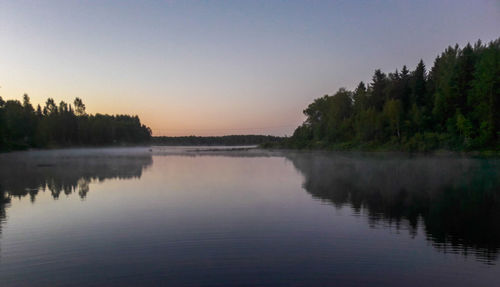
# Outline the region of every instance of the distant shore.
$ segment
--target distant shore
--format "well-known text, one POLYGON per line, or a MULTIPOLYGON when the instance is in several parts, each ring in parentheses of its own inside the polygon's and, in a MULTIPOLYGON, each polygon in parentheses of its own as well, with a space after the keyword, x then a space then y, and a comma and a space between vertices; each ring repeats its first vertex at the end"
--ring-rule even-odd
POLYGON ((153 145, 172 146, 238 146, 259 145, 267 143, 272 144, 277 144, 283 141, 283 137, 267 135, 227 135, 223 136, 179 136, 175 137, 169 136, 153 136, 151 142, 153 145))

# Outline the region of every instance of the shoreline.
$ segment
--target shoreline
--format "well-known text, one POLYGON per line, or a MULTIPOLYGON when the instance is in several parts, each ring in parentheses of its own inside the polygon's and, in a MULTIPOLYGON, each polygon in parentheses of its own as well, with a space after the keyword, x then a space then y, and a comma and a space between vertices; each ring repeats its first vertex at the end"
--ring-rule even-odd
POLYGON ((482 150, 460 151, 444 149, 440 149, 425 151, 414 151, 391 149, 377 148, 369 149, 355 148, 347 149, 325 148, 295 148, 283 147, 263 146, 259 146, 259 148, 278 151, 278 150, 287 151, 306 151, 313 152, 311 151, 332 152, 361 153, 369 153, 376 154, 389 153, 411 155, 422 155, 445 156, 449 156, 453 155, 458 156, 469 156, 476 157, 474 156, 485 157, 500 157, 500 150, 482 150))
POLYGON ((259 145, 250 146, 220 145, 206 146, 208 145, 174 145, 138 144, 136 145, 114 145, 92 146, 55 146, 44 148, 33 148, 13 150, 4 151, 0 151, 0 154, 10 154, 18 152, 30 152, 64 150, 62 151, 73 150, 95 149, 130 148, 144 148, 151 152, 153 147, 194 147, 198 149, 187 152, 200 151, 245 151, 259 149, 270 151, 309 152, 340 153, 352 153, 375 154, 397 154, 411 156, 416 155, 439 156, 455 156, 500 158, 500 151, 492 150, 455 151, 453 150, 441 149, 426 151, 406 151, 402 150, 377 148, 373 149, 354 149, 316 148, 295 148, 259 145), (223 149, 216 149, 213 147, 223 147, 223 149))

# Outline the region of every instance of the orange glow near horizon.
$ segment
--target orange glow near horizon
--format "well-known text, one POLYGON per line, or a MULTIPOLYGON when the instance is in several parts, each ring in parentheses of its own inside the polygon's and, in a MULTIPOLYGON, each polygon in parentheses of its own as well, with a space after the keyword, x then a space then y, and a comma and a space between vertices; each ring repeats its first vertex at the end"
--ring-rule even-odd
MULTIPOLYGON (((185 102, 175 101, 165 104, 160 101, 155 104, 146 105, 134 100, 139 98, 131 96, 128 101, 121 101, 113 96, 105 95, 101 97, 91 97, 87 101, 85 92, 77 93, 73 97, 61 96, 64 92, 51 92, 44 89, 40 94, 48 95, 42 98, 34 91, 29 92, 21 89, 9 89, 3 86, 0 90, 0 96, 5 100, 12 99, 22 101, 22 95, 28 94, 35 109, 38 104, 43 107, 47 98, 52 97, 58 104, 61 100, 72 104, 75 97, 82 98, 88 114, 121 114, 138 115, 143 123, 151 128, 154 136, 217 136, 239 134, 291 135, 296 127, 303 121, 301 117, 291 125, 288 119, 262 113, 254 113, 257 108, 248 109, 243 113, 234 109, 235 104, 211 105, 215 109, 205 110, 206 105, 188 106, 185 102), (255 114, 259 116, 257 120, 253 118, 255 114), (15 97, 7 96, 16 93, 15 97), (185 113, 190 114, 188 118, 185 113)), ((294 112, 290 112, 290 116, 294 117, 294 112)))
POLYGON ((32 104, 44 104, 47 98, 72 103, 76 96, 82 99, 89 113, 125 114, 136 115, 158 135, 178 136, 186 135, 267 134, 282 136, 291 134, 304 120, 302 112, 315 98, 334 93, 342 86, 352 90, 361 81, 369 83, 375 69, 391 72, 407 64, 411 71, 421 58, 428 66, 443 48, 453 43, 464 44, 480 39, 487 42, 497 38, 500 25, 500 6, 494 1, 462 1, 446 2, 409 1, 401 4, 366 1, 320 1, 312 5, 308 2, 242 1, 203 2, 179 1, 143 1, 139 2, 87 1, 0 1, 0 96, 5 99, 21 99, 25 92, 31 97, 32 104))

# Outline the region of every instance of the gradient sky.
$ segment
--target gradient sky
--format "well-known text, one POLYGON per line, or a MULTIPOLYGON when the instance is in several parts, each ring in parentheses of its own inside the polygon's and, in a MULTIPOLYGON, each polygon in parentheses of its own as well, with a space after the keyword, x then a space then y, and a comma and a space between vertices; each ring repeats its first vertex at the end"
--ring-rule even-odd
POLYGON ((72 102, 75 97, 82 97, 88 112, 138 114, 143 122, 152 128, 154 135, 290 134, 304 119, 302 111, 314 98, 335 92, 340 87, 353 89, 360 80, 368 82, 376 68, 390 73, 406 63, 412 70, 421 57, 429 67, 435 57, 449 45, 464 44, 481 39, 486 43, 500 36, 500 1, 457 1, 169 1, 0 1, 0 95, 5 99, 21 99, 23 93, 29 93, 33 104, 44 103, 47 97, 72 102))

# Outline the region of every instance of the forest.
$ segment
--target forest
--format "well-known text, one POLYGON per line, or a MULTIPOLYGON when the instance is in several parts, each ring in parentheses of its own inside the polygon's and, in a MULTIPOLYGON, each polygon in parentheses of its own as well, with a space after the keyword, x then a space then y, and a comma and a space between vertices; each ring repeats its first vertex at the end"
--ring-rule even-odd
POLYGON ((117 145, 149 143, 151 136, 150 128, 142 124, 138 116, 97 114, 91 115, 86 113, 85 105, 79 97, 75 99, 72 105, 61 101, 58 106, 52 98, 48 98, 43 109, 39 104, 35 109, 31 103, 29 96, 25 94, 22 103, 17 100, 10 100, 4 101, 0 96, 0 151, 5 151, 32 148, 42 148, 76 146, 88 146, 117 145))
POLYGON ((265 147, 308 148, 347 150, 382 150, 427 151, 441 149, 460 151, 481 150, 500 150, 500 38, 487 44, 478 41, 474 45, 468 44, 461 49, 458 45, 448 47, 435 59, 432 67, 428 70, 421 59, 413 71, 406 66, 387 74, 377 68, 370 83, 360 82, 353 91, 341 87, 335 94, 317 98, 303 111, 306 117, 304 123, 296 129, 291 137, 283 139, 278 137, 250 135, 243 136, 205 137, 152 137, 150 128, 142 124, 138 116, 97 114, 89 116, 81 99, 76 98, 72 105, 62 101, 58 104, 50 97, 43 106, 33 107, 28 96, 24 94, 23 101, 0 99, 0 151, 35 148, 74 146, 90 146, 150 143, 165 145, 237 145, 260 144, 265 147))
POLYGON ((427 151, 441 149, 460 151, 477 150, 488 150, 499 151, 500 142, 500 38, 484 45, 480 40, 473 45, 469 44, 462 48, 457 45, 448 47, 435 59, 432 67, 427 69, 422 59, 411 72, 406 66, 389 74, 376 70, 369 85, 361 81, 353 91, 341 87, 335 94, 317 98, 303 111, 306 117, 305 122, 294 131, 293 136, 285 140, 281 146, 292 148, 313 148, 347 150, 384 150, 427 151))

